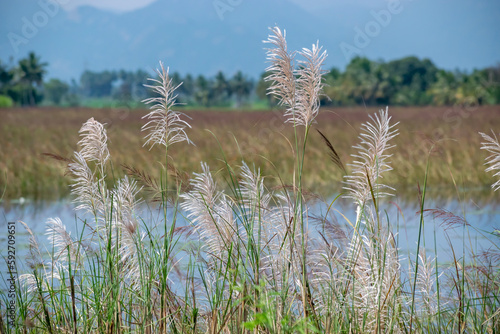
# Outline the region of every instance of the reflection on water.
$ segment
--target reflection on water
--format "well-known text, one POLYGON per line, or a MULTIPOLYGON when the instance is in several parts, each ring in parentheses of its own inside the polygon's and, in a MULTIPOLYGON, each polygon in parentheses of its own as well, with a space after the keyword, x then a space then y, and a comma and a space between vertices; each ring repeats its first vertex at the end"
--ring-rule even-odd
MULTIPOLYGON (((433 254, 436 247, 440 264, 452 260, 452 246, 457 258, 463 257, 464 245, 468 249, 480 250, 489 248, 493 245, 488 239, 498 242, 490 233, 500 227, 500 201, 476 202, 469 200, 440 200, 436 201, 430 196, 425 204, 425 209, 443 209, 465 218, 469 226, 464 228, 463 224, 454 228, 448 228, 442 223, 442 219, 435 219, 430 213, 425 215, 422 244, 426 249, 428 255, 433 254)), ((73 236, 78 235, 84 225, 82 221, 87 219, 91 222, 93 218, 74 211, 74 204, 70 201, 49 202, 0 203, 0 243, 6 246, 7 236, 7 223, 13 221, 24 221, 34 233, 41 244, 47 246, 47 239, 45 235, 45 223, 48 218, 59 217, 73 236)), ((399 200, 395 197, 387 200, 380 205, 381 215, 388 218, 400 249, 402 257, 407 257, 415 252, 418 236, 420 218, 419 213, 420 209, 416 203, 399 200)), ((355 220, 355 208, 350 201, 340 199, 332 205, 330 213, 337 222, 344 225, 348 225, 355 220)), ((16 223, 16 252, 18 264, 22 267, 28 253, 29 235, 21 223, 16 223)), ((161 212, 157 208, 143 207, 141 211, 141 217, 152 225, 160 220, 161 212)), ((315 216, 324 216, 328 208, 327 204, 316 204, 311 209, 315 216)), ((179 216, 177 226, 185 224, 185 220, 179 216)), ((1 256, 6 256, 6 249, 2 246, 1 256)), ((321 227, 311 224, 313 230, 321 227)))

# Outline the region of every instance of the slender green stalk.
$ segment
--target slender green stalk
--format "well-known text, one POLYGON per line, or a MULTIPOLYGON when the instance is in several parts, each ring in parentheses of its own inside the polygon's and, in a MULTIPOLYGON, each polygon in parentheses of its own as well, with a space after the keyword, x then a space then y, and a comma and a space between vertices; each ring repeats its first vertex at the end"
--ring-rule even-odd
POLYGON ((424 210, 425 198, 427 186, 427 178, 429 166, 430 163, 428 159, 426 170, 424 181, 423 189, 421 197, 420 210, 420 219, 418 236, 417 241, 417 245, 414 277, 412 289, 412 298, 410 316, 410 326, 409 330, 411 333, 413 326, 413 317, 415 305, 415 297, 416 287, 418 272, 419 261, 418 256, 420 253, 420 245, 422 237, 422 233, 424 222, 424 210))

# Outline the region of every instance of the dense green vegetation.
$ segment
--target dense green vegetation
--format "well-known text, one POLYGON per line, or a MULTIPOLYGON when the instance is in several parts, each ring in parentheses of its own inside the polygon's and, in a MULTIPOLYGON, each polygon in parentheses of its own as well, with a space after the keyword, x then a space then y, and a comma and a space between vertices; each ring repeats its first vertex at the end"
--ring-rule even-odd
POLYGON ((331 98, 333 105, 350 105, 355 104, 378 105, 448 105, 461 104, 478 105, 485 104, 496 104, 500 102, 500 66, 465 73, 458 71, 452 72, 437 68, 429 59, 421 60, 415 57, 408 57, 388 62, 375 62, 365 58, 354 58, 343 73, 334 69, 326 75, 327 84, 326 95, 331 98))
MULTIPOLYGON (((500 103, 500 66, 486 68, 470 72, 452 71, 437 68, 430 60, 408 57, 387 62, 370 60, 366 58, 357 57, 352 59, 344 71, 333 68, 325 75, 326 85, 321 101, 322 105, 344 106, 365 105, 375 106, 380 105, 404 106, 419 105, 480 105, 500 103)), ((51 105, 99 107, 123 107, 134 108, 141 107, 140 101, 150 96, 145 86, 150 73, 145 71, 109 70, 99 72, 87 70, 81 74, 79 80, 72 80, 70 84, 55 78, 45 81, 47 63, 43 62, 33 52, 28 57, 19 61, 17 65, 7 65, 0 62, 0 106, 10 104, 4 100, 9 98, 15 105, 34 105, 38 104, 51 105)), ((266 91, 270 84, 263 79, 267 74, 263 73, 257 81, 239 71, 232 76, 221 72, 212 77, 201 75, 171 73, 173 83, 177 85, 184 82, 177 90, 178 102, 190 107, 238 108, 243 106, 250 107, 272 107, 276 105, 276 99, 266 91)))

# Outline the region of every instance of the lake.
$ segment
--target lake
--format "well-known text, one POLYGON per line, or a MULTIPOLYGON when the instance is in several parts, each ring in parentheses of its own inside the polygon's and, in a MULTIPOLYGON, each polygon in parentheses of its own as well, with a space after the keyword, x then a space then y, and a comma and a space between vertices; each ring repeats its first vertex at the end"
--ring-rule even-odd
MULTIPOLYGON (((450 262, 453 257, 450 242, 458 259, 462 257, 464 246, 476 250, 487 249, 493 245, 487 238, 495 242, 495 238, 490 233, 500 227, 500 202, 488 200, 480 201, 465 200, 460 202, 455 199, 443 200, 434 200, 430 194, 425 204, 425 209, 443 209, 465 218, 468 226, 460 224, 454 228, 449 228, 444 224, 442 219, 434 218, 431 212, 425 214, 423 234, 423 240, 428 255, 433 254, 436 247, 440 264, 450 262)), ((17 263, 22 268, 28 253, 29 245, 29 235, 23 226, 17 221, 23 221, 31 228, 40 243, 46 247, 48 243, 45 234, 45 223, 48 218, 59 217, 74 237, 83 226, 81 219, 90 218, 75 212, 73 203, 69 200, 42 202, 18 201, 14 203, 0 203, 0 243, 7 246, 7 222, 16 222, 15 242, 17 263)), ((414 254, 417 245, 420 216, 416 200, 412 202, 395 197, 387 200, 380 205, 381 215, 388 216, 400 250, 400 255, 404 258, 408 258, 409 253, 414 254)), ((340 224, 345 224, 345 219, 355 221, 355 207, 349 200, 339 199, 332 207, 331 213, 340 224), (344 217, 337 212, 343 213, 344 217)), ((146 221, 157 222, 161 214, 158 209, 143 206, 141 209, 146 221)), ((314 215, 323 216, 328 208, 326 204, 315 204, 310 208, 314 215)), ((2 257, 7 256, 7 247, 2 245, 1 252, 2 257)), ((187 223, 181 216, 178 221, 178 226, 187 223)), ((312 229, 319 228, 313 225, 312 229)), ((415 259, 413 254, 410 259, 415 259)))

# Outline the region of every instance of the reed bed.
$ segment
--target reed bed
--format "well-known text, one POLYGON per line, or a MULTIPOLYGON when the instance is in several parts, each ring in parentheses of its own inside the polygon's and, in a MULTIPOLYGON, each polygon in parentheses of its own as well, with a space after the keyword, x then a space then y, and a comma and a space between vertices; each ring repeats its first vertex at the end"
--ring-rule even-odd
MULTIPOLYGON (((420 235, 429 214, 466 233, 471 227, 464 217, 425 206, 432 170, 455 164, 445 150, 447 141, 431 140, 424 146, 413 139, 412 150, 398 159, 396 148, 407 135, 406 114, 399 116, 386 108, 365 117, 365 111, 350 112, 339 118, 349 125, 345 133, 356 132, 357 139, 348 139, 328 130, 325 119, 340 116, 332 113, 322 120, 319 100, 323 87, 323 62, 327 54, 318 44, 298 52, 288 52, 284 30, 273 27, 267 41, 271 90, 285 110, 278 119, 291 137, 274 133, 272 141, 261 144, 279 155, 267 160, 256 151, 263 135, 245 138, 224 137, 233 124, 227 121, 220 135, 212 133, 214 139, 197 142, 192 134, 197 134, 196 122, 209 123, 209 116, 198 122, 177 110, 174 90, 166 67, 162 63, 150 87, 158 96, 144 101, 152 107, 142 123, 147 150, 143 153, 130 152, 136 140, 123 135, 115 124, 108 128, 95 117, 89 118, 71 138, 78 142, 76 150, 52 155, 67 171, 76 211, 92 217, 78 222, 81 226, 77 235, 70 235, 61 219, 51 218, 47 221, 48 255, 32 234, 29 262, 16 283, 18 312, 13 328, 1 312, 1 331, 65 333, 397 333, 425 332, 496 333, 500 330, 499 267, 498 231, 489 232, 490 244, 471 248, 464 237, 464 254, 455 254, 452 263, 439 263, 439 256, 426 254, 425 240, 420 235), (406 257, 399 251, 395 218, 384 212, 385 201, 398 192, 391 182, 413 176, 399 166, 419 156, 422 175, 415 171, 419 186, 420 227, 417 247, 406 257), (307 189, 316 182, 307 181, 309 176, 323 177, 314 161, 323 161, 327 165, 323 182, 334 184, 356 207, 355 220, 333 220, 331 213, 336 210, 336 198, 325 202, 326 215, 319 217, 312 210, 322 200, 307 189), (188 176, 180 166, 192 159, 205 157, 200 152, 208 154, 206 162, 200 158, 198 171, 188 176), (157 162, 150 167, 156 174, 140 168, 143 154, 156 154, 157 162), (150 203, 156 218, 151 221, 140 215, 139 207, 143 201, 150 203), (126 162, 120 166, 111 158, 124 146, 128 148, 119 156, 126 162), (449 163, 434 168, 435 154, 449 163), (129 140, 113 146, 112 135, 129 140), (228 142, 237 143, 238 150, 228 150, 228 142), (209 146, 216 147, 208 152, 202 150, 209 146), (265 169, 256 167, 263 160, 265 169), (185 219, 190 223, 185 226, 179 223, 185 219), (267 183, 268 174, 276 175, 267 183)), ((487 172, 500 173, 500 146, 495 134, 476 133, 468 139, 488 162, 487 172)), ((498 183, 490 176, 489 184, 497 191, 498 183)), ((3 291, 1 297, 4 306, 9 300, 3 291)), ((460 175, 460 184, 470 181, 460 175)))
MULTIPOLYGON (((4 200, 17 199, 21 197, 38 200, 53 200, 68 197, 71 178, 64 175, 64 165, 42 154, 53 153, 69 158, 76 147, 78 129, 88 118, 94 117, 107 125, 110 150, 114 153, 111 158, 117 178, 124 175, 121 164, 132 165, 159 179, 158 158, 162 153, 158 146, 148 151, 142 147, 144 142, 140 133, 142 110, 103 109, 23 108, 0 110, 0 144, 0 188, 4 200)), ((439 196, 447 197, 454 195, 452 174, 462 189, 479 190, 480 200, 495 199, 489 189, 491 177, 483 169, 484 153, 479 148, 481 139, 476 132, 500 128, 500 108, 496 106, 480 106, 461 121, 446 122, 447 114, 458 115, 460 109, 437 107, 417 107, 391 108, 391 115, 399 125, 402 135, 395 138, 395 147, 393 153, 394 171, 387 175, 387 181, 398 189, 398 196, 412 196, 426 171, 426 157, 432 146, 431 162, 428 173, 430 188, 439 196)), ((184 111, 192 118, 190 122, 194 129, 188 134, 196 146, 180 145, 170 154, 178 169, 189 174, 201 171, 199 161, 205 161, 218 170, 225 166, 220 160, 217 138, 229 161, 235 163, 243 159, 259 166, 264 175, 276 175, 273 165, 278 167, 281 175, 289 181, 293 172, 293 148, 289 145, 293 138, 293 129, 283 123, 282 111, 191 111, 184 111)), ((321 108, 309 140, 309 148, 306 152, 307 163, 304 167, 304 188, 329 196, 333 196, 340 191, 343 172, 332 166, 326 146, 316 129, 320 130, 332 143, 344 162, 348 163, 360 126, 377 108, 321 108)), ((270 176, 266 181, 270 187, 279 184, 270 176)))

